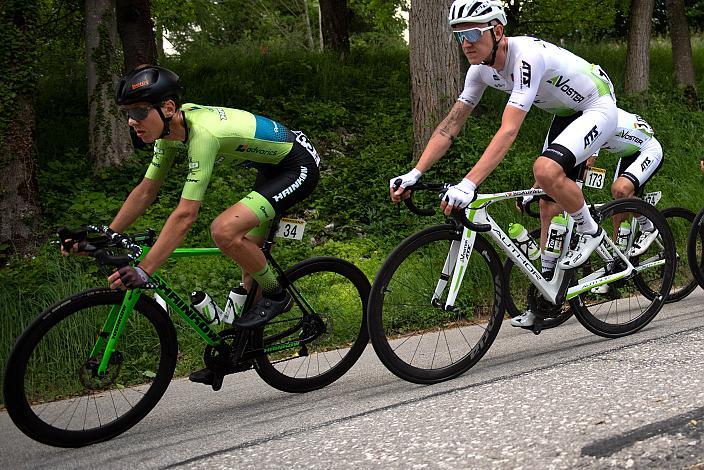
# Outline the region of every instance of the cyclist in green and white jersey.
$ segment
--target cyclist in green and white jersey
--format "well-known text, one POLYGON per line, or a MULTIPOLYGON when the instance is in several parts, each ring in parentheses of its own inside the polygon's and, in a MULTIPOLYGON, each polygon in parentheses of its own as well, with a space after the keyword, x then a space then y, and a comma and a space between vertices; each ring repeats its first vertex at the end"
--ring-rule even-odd
MULTIPOLYGON (((632 197, 640 193, 645 183, 653 177, 663 164, 663 148, 655 137, 652 127, 641 117, 618 108, 618 127, 612 136, 602 145, 601 149, 619 157, 611 190, 612 195, 615 199, 632 197)), ((547 227, 554 216, 563 211, 550 197, 541 196, 540 201, 541 233, 541 264, 543 273, 549 273, 555 269, 554 258, 544 255, 544 249, 547 239, 547 227)), ((645 252, 653 241, 657 238, 658 233, 650 220, 641 215, 638 219, 641 233, 630 249, 628 256, 638 256, 645 252)), ((521 327, 532 326, 535 317, 529 310, 511 320, 512 325, 521 327)), ((585 164, 577 166, 567 174, 569 178, 576 180, 585 169, 585 164)), ((533 196, 523 197, 519 204, 519 209, 531 202, 533 196)), ((585 162, 586 166, 592 166, 598 155, 598 151, 585 162)), ((625 217, 614 217, 614 226, 618 227, 625 217)), ((607 291, 608 285, 594 290, 599 293, 607 291)))
POLYGON ((390 180, 392 202, 398 202, 404 195, 404 188, 413 184, 437 161, 444 155, 488 87, 502 91, 510 95, 501 120, 501 126, 479 160, 460 183, 449 188, 441 206, 447 215, 454 208, 465 208, 475 197, 476 188, 502 160, 516 138, 527 113, 533 105, 555 115, 549 134, 548 144, 533 166, 535 177, 543 189, 571 213, 575 220, 577 245, 566 254, 560 262, 562 269, 571 269, 580 266, 600 243, 604 234, 590 214, 580 189, 566 174, 597 151, 613 133, 617 122, 617 109, 611 81, 603 70, 566 50, 547 42, 529 37, 508 37, 503 33, 507 21, 501 0, 455 0, 450 7, 448 19, 454 35, 471 65, 467 73, 464 89, 448 115, 435 130, 414 169, 390 180), (401 178, 401 187, 394 191, 393 184, 401 178))
MULTIPOLYGON (((652 128, 642 117, 619 109, 619 118, 616 133, 601 148, 607 152, 619 157, 611 190, 612 196, 616 199, 633 197, 640 192, 647 181, 651 179, 662 166, 664 159, 662 146, 654 136, 654 132, 652 128)), ((641 232, 640 237, 634 243, 628 255, 637 256, 643 254, 658 235, 650 220, 642 216, 638 219, 641 232)), ((613 221, 615 226, 619 226, 623 219, 613 221)))
POLYGON ((241 266, 246 287, 251 284, 250 275, 262 289, 262 298, 234 323, 243 328, 256 328, 291 307, 291 297, 278 283, 275 273, 260 249, 270 222, 274 217, 310 195, 319 180, 319 156, 303 132, 290 130, 276 121, 241 110, 221 107, 180 103, 181 93, 178 76, 173 72, 162 67, 148 66, 135 69, 122 78, 116 89, 116 102, 129 116, 129 124, 144 143, 155 142, 153 159, 143 180, 132 190, 109 228, 122 233, 152 204, 180 148, 188 149, 188 172, 179 203, 166 221, 156 242, 137 267, 123 267, 108 278, 112 288, 132 288, 142 286, 181 243, 196 219, 209 183, 221 160, 228 159, 244 162, 260 171, 252 192, 217 216, 211 225, 211 235, 218 248, 241 266))

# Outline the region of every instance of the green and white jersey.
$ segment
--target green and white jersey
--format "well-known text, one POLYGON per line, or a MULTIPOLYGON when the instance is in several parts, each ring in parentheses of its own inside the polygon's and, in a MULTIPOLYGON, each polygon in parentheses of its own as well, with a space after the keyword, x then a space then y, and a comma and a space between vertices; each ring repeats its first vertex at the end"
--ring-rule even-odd
POLYGON ((527 112, 534 105, 554 115, 561 116, 569 116, 588 109, 600 98, 609 95, 615 101, 615 97, 610 79, 601 68, 564 49, 543 40, 525 36, 508 38, 506 63, 502 71, 486 65, 471 65, 467 73, 464 88, 458 99, 474 107, 478 104, 485 89, 490 86, 511 95, 507 104, 527 112))
POLYGON ((630 156, 640 152, 653 137, 654 133, 652 127, 641 117, 635 114, 630 113, 619 108, 618 111, 618 122, 616 130, 613 136, 604 143, 601 148, 621 158, 630 156))
POLYGON ((186 199, 202 201, 216 163, 222 160, 231 159, 275 165, 288 155, 292 148, 296 137, 289 129, 273 120, 241 110, 221 107, 197 105, 188 103, 182 106, 187 139, 183 142, 160 139, 155 142, 154 155, 145 177, 156 180, 163 180, 171 167, 179 148, 187 148, 189 165, 189 170, 181 196, 186 199))

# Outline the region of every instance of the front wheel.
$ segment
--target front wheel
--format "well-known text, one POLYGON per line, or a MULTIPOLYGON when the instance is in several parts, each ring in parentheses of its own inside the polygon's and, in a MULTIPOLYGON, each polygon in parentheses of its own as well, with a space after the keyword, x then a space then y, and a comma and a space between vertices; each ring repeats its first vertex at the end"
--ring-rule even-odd
POLYGON ((689 267, 694 277, 700 286, 704 289, 704 208, 697 215, 693 222, 688 238, 687 250, 689 267))
POLYGON ((156 405, 170 383, 177 360, 177 342, 174 326, 161 308, 150 298, 142 296, 127 319, 105 373, 99 375, 97 368, 105 349, 95 345, 103 343, 110 325, 119 314, 125 293, 106 289, 95 289, 82 292, 57 303, 39 316, 20 337, 10 355, 5 369, 4 398, 9 416, 21 431, 31 438, 45 444, 62 447, 78 447, 107 440, 134 426, 156 405))
MULTIPOLYGON (((661 211, 672 233, 676 249, 677 259, 677 266, 672 287, 666 299, 666 303, 676 302, 685 298, 697 287, 697 282, 694 278, 689 267, 687 252, 687 238, 696 214, 686 208, 672 207, 661 211)), ((651 301, 657 294, 640 278, 635 278, 636 284, 640 292, 651 301)), ((662 241, 656 238, 655 243, 662 245, 662 241)))
POLYGON ((459 253, 462 230, 454 225, 439 225, 421 231, 407 238, 391 253, 379 271, 373 284, 368 308, 370 337, 375 350, 383 364, 397 376, 408 381, 424 384, 436 383, 456 377, 468 370, 488 351, 500 328, 503 318, 502 283, 503 275, 500 260, 491 245, 478 234, 453 306, 445 306, 451 286, 450 282, 454 256, 467 256, 467 252, 459 253))
POLYGON ((298 298, 290 311, 277 317, 263 328, 263 338, 257 343, 270 352, 256 358, 256 370, 263 380, 279 390, 290 392, 307 392, 321 388, 335 381, 351 368, 362 353, 368 341, 366 321, 366 307, 369 295, 370 285, 364 273, 351 263, 337 258, 321 257, 302 261, 285 272, 286 276, 291 285, 290 291, 298 298), (299 340, 303 340, 302 344, 292 347, 286 344, 297 344, 299 340))

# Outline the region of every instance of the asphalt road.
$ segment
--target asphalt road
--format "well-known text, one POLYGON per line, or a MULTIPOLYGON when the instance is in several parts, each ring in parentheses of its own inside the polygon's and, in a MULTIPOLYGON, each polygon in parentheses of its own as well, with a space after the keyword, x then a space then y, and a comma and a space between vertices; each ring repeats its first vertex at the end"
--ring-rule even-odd
POLYGON ((369 347, 356 366, 343 378, 323 390, 301 395, 286 394, 266 386, 253 371, 227 376, 221 392, 183 379, 175 380, 158 406, 138 425, 111 441, 79 449, 57 449, 39 444, 21 435, 4 412, 0 412, 0 468, 142 468, 650 468, 704 468, 704 293, 700 288, 684 301, 667 306, 647 328, 630 337, 608 340, 590 334, 573 319, 557 329, 547 330, 538 336, 511 327, 506 321, 490 351, 473 369, 457 379, 428 387, 404 382, 387 371, 369 347))

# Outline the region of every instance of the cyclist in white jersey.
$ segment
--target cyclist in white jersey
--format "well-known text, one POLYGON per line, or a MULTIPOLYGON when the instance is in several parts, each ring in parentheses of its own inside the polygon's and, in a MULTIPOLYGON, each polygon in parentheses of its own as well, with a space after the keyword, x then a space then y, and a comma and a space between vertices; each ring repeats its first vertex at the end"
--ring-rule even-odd
MULTIPOLYGON (((611 190, 614 199, 634 197, 663 165, 663 153, 662 146, 655 137, 652 127, 641 117, 618 108, 618 126, 612 136, 602 145, 601 149, 619 157, 611 190)), ((637 217, 640 228, 640 236, 633 244, 628 256, 638 256, 644 253, 657 237, 658 231, 647 217, 641 215, 637 217)), ((561 208, 547 197, 542 197, 540 201, 541 235, 541 247, 545 246, 547 235, 545 228, 554 216, 562 212, 561 208)), ((532 325, 535 317, 529 310, 511 320, 511 325, 523 327, 532 325)), ((554 258, 545 255, 541 254, 541 266, 544 273, 554 270, 554 258)), ((577 165, 567 176, 574 180, 584 171, 585 165, 577 165)), ((614 228, 619 226, 627 215, 618 215, 613 218, 614 228)), ((520 210, 531 201, 533 196, 523 197, 518 205, 520 210)), ((585 162, 587 167, 592 166, 598 155, 598 151, 585 162)), ((591 290, 596 293, 608 293, 608 286, 602 286, 591 290)), ((544 146, 548 147, 548 138, 544 146)))
POLYGON ((604 234, 591 216, 580 188, 566 174, 596 152, 613 133, 617 122, 617 110, 612 84, 604 71, 566 50, 544 41, 529 37, 506 37, 503 30, 507 22, 502 2, 495 0, 455 0, 450 8, 448 20, 454 35, 471 65, 467 73, 464 89, 450 112, 435 130, 414 169, 390 180, 392 201, 396 203, 404 197, 404 188, 416 183, 422 174, 444 155, 488 86, 511 95, 502 115, 501 126, 477 163, 460 183, 449 188, 440 206, 447 215, 454 208, 466 208, 476 196, 476 189, 501 161, 514 141, 529 110, 534 105, 555 115, 548 145, 532 166, 536 180, 542 188, 574 217, 578 242, 559 263, 564 270, 579 267, 600 243, 604 234), (393 185, 397 179, 401 179, 401 186, 395 191, 393 185))

